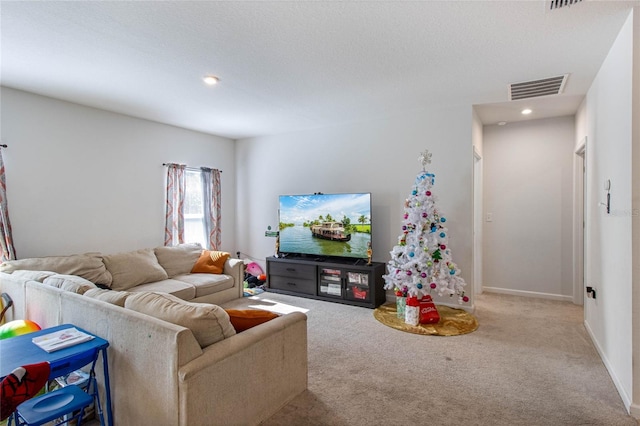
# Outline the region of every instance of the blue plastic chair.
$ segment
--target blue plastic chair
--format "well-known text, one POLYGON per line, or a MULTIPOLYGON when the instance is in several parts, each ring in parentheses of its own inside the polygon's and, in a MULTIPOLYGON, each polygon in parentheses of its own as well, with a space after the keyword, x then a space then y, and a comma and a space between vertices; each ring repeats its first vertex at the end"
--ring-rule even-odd
POLYGON ((64 424, 69 422, 74 419, 77 419, 77 424, 80 425, 85 410, 93 401, 93 396, 88 394, 77 385, 70 385, 25 401, 19 405, 14 415, 17 426, 27 425, 32 426, 38 426, 62 417, 66 420, 58 424, 64 424), (73 415, 74 411, 78 414, 73 415))
POLYGON ((79 426, 85 409, 95 400, 95 404, 101 425, 105 425, 95 377, 95 366, 98 356, 98 350, 68 358, 50 365, 51 369, 50 378, 61 377, 79 369, 87 365, 91 365, 89 381, 86 386, 86 391, 76 385, 69 385, 28 400, 19 405, 12 417, 16 422, 16 426, 38 426, 59 418, 64 418, 62 425, 77 417, 79 426), (78 414, 73 413, 79 410, 78 414))

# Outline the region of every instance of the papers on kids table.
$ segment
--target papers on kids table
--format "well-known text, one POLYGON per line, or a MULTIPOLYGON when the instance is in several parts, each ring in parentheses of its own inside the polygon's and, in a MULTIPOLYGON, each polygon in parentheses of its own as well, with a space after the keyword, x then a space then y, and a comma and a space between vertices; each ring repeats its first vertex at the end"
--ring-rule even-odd
POLYGON ((52 352, 88 341, 95 337, 83 332, 73 327, 32 338, 32 342, 47 352, 52 352))

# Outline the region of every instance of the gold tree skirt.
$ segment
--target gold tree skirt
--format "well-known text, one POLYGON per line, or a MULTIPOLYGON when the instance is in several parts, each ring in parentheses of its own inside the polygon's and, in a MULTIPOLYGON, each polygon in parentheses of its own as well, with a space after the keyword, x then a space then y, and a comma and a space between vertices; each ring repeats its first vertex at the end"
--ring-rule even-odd
POLYGON ((440 321, 436 324, 420 324, 416 327, 405 323, 403 318, 397 318, 395 303, 382 305, 374 310, 374 317, 382 323, 392 328, 411 333, 427 335, 452 336, 470 333, 474 331, 478 328, 478 322, 475 316, 461 309, 456 309, 441 305, 437 305, 438 312, 440 316, 440 321))

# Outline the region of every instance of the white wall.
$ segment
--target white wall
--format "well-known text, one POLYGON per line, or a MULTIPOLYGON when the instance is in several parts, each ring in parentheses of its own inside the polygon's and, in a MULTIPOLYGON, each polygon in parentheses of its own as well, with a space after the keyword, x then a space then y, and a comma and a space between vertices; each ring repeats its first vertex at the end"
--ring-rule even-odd
POLYGON ((222 169, 222 236, 224 249, 235 254, 235 167, 234 144, 231 140, 65 102, 3 87, 1 91, 1 140, 9 147, 3 150, 7 182, 7 194, 15 246, 18 258, 97 251, 108 253, 162 245, 164 240, 165 174, 164 162, 184 163, 190 166, 208 166, 222 169))
POLYGON ((484 198, 483 202, 485 218, 483 230, 483 290, 488 291, 565 300, 572 300, 573 293, 572 276, 572 168, 574 141, 574 117, 560 117, 511 123, 504 126, 493 125, 484 127, 483 174, 484 198), (487 221, 487 215, 492 215, 492 221, 487 221))
MULTIPOLYGON (((585 105, 579 112, 585 116, 580 117, 578 131, 585 131, 585 135, 577 135, 579 140, 587 136, 586 229, 586 284, 596 288, 596 299, 585 298, 585 324, 626 406, 630 407, 632 395, 632 266, 632 204, 631 200, 632 176, 632 127, 633 123, 632 104, 633 45, 634 37, 633 20, 631 15, 620 32, 587 95, 585 105), (611 179, 611 213, 607 214, 605 207, 599 203, 606 202, 606 193, 603 186, 606 179, 611 179)), ((636 28, 635 41, 639 35, 636 28)))
POLYGON ((428 169, 436 174, 435 191, 441 210, 447 218, 453 258, 460 268, 471 294, 472 262, 472 182, 473 162, 472 139, 472 112, 470 106, 420 111, 401 117, 267 137, 244 139, 237 142, 238 199, 237 236, 237 249, 264 264, 264 258, 274 254, 274 239, 263 236, 269 224, 276 230, 278 221, 278 195, 289 194, 348 192, 372 192, 373 248, 373 261, 388 262, 390 251, 397 242, 401 232, 403 205, 421 168, 418 158, 421 151, 428 148, 433 154, 433 161, 428 169))
POLYGON ((632 78, 633 92, 632 109, 631 113, 632 119, 632 183, 632 266, 632 302, 633 306, 632 317, 632 333, 633 341, 632 345, 633 379, 633 397, 630 412, 635 418, 640 418, 640 366, 636 359, 640 353, 640 43, 636 42, 640 39, 640 7, 636 7, 633 12, 633 73, 632 78))

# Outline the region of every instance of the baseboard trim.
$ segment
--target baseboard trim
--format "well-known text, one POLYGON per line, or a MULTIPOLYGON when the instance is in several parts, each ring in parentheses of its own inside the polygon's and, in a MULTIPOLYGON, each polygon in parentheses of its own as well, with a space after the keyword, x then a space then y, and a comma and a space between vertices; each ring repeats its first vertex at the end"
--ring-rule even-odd
POLYGON ((624 389, 620 381, 616 375, 611 365, 594 334, 587 321, 584 321, 585 328, 594 346, 610 376, 628 413, 636 418, 640 418, 640 407, 631 404, 631 399, 624 389))
POLYGON ((631 416, 635 418, 636 419, 640 420, 640 406, 636 404, 631 404, 629 412, 631 416))
POLYGON ((525 297, 542 298, 546 299, 573 302, 573 296, 562 295, 546 293, 518 290, 490 287, 483 286, 482 289, 487 292, 512 295, 525 297))

